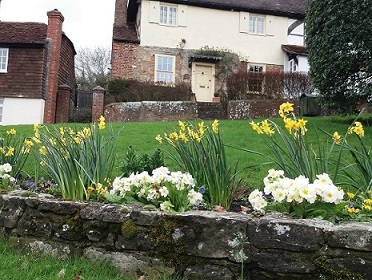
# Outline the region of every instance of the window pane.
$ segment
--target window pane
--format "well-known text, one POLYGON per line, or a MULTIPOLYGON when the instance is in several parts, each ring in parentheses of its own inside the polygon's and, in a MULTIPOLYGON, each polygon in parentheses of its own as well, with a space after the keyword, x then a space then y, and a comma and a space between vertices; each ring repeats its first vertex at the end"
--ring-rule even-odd
POLYGON ((262 34, 264 33, 264 17, 257 17, 257 33, 262 34))
POLYGON ((173 67, 174 59, 173 57, 163 56, 158 56, 157 59, 157 72, 156 76, 157 82, 170 83, 174 82, 173 81, 173 67))
POLYGON ((170 7, 169 10, 170 10, 169 15, 169 24, 172 25, 176 25, 176 8, 174 7, 170 7))
POLYGON ((249 32, 251 33, 255 33, 256 17, 254 16, 250 16, 249 23, 249 32))
POLYGON ((166 24, 167 22, 167 7, 163 6, 161 6, 160 9, 160 23, 166 24))
POLYGON ((7 64, 8 49, 0 49, 0 70, 6 70, 7 66, 6 64, 7 64))

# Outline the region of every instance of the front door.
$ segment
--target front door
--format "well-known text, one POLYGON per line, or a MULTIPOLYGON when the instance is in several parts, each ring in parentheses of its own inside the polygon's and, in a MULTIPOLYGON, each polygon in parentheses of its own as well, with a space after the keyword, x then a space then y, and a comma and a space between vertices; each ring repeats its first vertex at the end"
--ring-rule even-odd
POLYGON ((196 100, 200 102, 211 102, 213 97, 214 89, 214 65, 208 64, 204 64, 194 63, 193 68, 193 92, 194 92, 196 96, 196 100))

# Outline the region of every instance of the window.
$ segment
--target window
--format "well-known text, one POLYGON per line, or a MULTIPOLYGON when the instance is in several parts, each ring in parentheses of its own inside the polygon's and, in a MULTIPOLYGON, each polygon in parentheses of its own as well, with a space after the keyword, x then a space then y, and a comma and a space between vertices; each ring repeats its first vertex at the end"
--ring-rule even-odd
POLYGON ((265 30, 265 18, 264 16, 254 15, 249 15, 249 33, 256 34, 264 34, 265 30))
POLYGON ((8 58, 8 52, 9 54, 8 48, 0 48, 0 73, 5 73, 7 72, 8 58))
POLYGON ((165 56, 157 55, 156 58, 156 73, 155 82, 163 84, 170 84, 174 83, 174 68, 175 58, 172 56, 165 56))
POLYGON ((294 59, 290 59, 292 60, 289 60, 289 72, 296 72, 297 70, 297 64, 295 60, 294 59))
POLYGON ((263 78, 264 66, 262 65, 249 65, 248 70, 249 73, 248 78, 248 90, 251 92, 257 92, 261 93, 263 89, 263 78))
POLYGON ((0 98, 0 123, 2 123, 3 119, 3 108, 4 98, 0 98))
POLYGON ((167 6, 161 5, 160 8, 160 24, 175 26, 176 26, 177 12, 177 8, 173 6, 167 6))

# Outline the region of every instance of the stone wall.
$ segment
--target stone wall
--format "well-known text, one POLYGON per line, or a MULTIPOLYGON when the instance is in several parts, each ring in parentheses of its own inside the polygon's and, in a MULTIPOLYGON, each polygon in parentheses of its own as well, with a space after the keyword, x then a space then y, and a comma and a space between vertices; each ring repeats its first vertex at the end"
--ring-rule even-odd
POLYGON ((197 118, 197 113, 196 102, 186 101, 165 102, 147 101, 141 102, 134 102, 112 103, 106 106, 105 109, 104 115, 107 121, 112 122, 137 121, 165 121, 192 120, 197 118))
MULTIPOLYGON (((171 102, 144 101, 142 102, 134 102, 112 103, 106 106, 105 105, 104 115, 107 120, 112 122, 135 121, 166 121, 189 120, 200 118, 198 114, 199 108, 196 102, 186 102, 181 101, 171 102)), ((263 117, 278 117, 277 113, 281 103, 288 101, 283 99, 273 99, 271 100, 249 100, 229 101, 227 108, 227 112, 222 110, 220 116, 216 116, 216 119, 231 119, 229 120, 263 117)), ((299 113, 297 100, 290 100, 291 103, 294 103, 295 113, 299 113)), ((215 104, 211 103, 211 110, 214 110, 215 104)))
POLYGON ((269 215, 258 217, 248 214, 228 212, 193 211, 184 213, 170 214, 136 206, 60 201, 45 196, 35 197, 25 197, 26 194, 0 195, 0 231, 7 236, 11 242, 21 247, 36 251, 46 252, 63 258, 72 254, 82 254, 95 260, 109 260, 127 275, 159 275, 178 272, 189 279, 198 280, 234 280, 239 278, 241 265, 232 255, 231 242, 239 232, 248 238, 243 251, 247 257, 244 261, 244 279, 255 280, 270 279, 369 279, 372 272, 372 223, 345 223, 336 225, 326 221, 314 219, 304 220, 295 220, 282 215, 269 215))

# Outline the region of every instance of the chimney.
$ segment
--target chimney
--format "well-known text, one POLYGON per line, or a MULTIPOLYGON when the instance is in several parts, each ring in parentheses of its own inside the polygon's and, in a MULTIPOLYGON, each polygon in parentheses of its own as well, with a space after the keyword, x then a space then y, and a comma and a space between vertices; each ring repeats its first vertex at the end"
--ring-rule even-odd
POLYGON ((47 95, 45 104, 44 115, 44 123, 55 123, 56 109, 58 86, 58 81, 60 62, 60 58, 62 38, 62 26, 64 18, 60 12, 56 8, 54 10, 47 12, 48 20, 47 36, 47 40, 49 40, 49 52, 47 64, 48 64, 47 83, 47 95))
POLYGON ((128 0, 116 0, 115 7, 115 11, 114 26, 126 26, 127 24, 127 4, 128 0))

